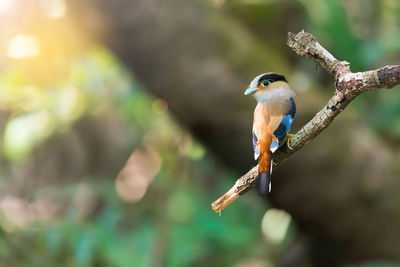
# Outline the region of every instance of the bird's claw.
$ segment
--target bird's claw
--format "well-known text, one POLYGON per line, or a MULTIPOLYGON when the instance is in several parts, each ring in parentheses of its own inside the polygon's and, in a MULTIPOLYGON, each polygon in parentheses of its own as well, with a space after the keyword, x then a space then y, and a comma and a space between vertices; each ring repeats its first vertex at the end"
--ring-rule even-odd
POLYGON ((290 133, 286 134, 287 138, 287 147, 291 150, 293 150, 291 146, 290 147, 290 142, 291 138, 295 135, 293 134, 288 134, 290 133))

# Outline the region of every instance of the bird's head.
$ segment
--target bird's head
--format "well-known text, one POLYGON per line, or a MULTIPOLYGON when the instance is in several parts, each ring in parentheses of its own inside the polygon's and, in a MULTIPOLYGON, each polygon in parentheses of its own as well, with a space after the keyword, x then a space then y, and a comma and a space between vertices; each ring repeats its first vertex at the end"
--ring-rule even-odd
POLYGON ((259 95, 262 95, 267 92, 272 91, 275 89, 289 87, 289 86, 286 79, 283 75, 281 75, 274 73, 264 73, 254 78, 244 93, 244 95, 253 95, 257 99, 259 95))

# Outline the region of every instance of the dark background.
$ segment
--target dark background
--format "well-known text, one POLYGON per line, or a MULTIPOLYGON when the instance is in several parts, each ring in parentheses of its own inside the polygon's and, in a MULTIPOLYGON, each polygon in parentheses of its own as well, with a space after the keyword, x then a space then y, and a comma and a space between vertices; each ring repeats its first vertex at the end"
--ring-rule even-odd
POLYGON ((323 0, 212 0, 205 1, 163 0, 0 0, 0 261, 0 266, 211 266, 396 266, 400 260, 400 119, 400 92, 397 88, 373 91, 359 97, 342 113, 328 129, 274 170, 272 191, 267 200, 259 199, 253 189, 217 216, 209 205, 232 186, 237 178, 256 164, 252 159, 251 128, 255 99, 243 96, 244 89, 257 74, 272 71, 285 75, 297 94, 297 112, 292 131, 300 129, 327 101, 334 91, 333 80, 313 63, 296 55, 285 45, 288 32, 309 31, 338 59, 350 62, 354 73, 400 62, 400 2, 391 0, 323 0))

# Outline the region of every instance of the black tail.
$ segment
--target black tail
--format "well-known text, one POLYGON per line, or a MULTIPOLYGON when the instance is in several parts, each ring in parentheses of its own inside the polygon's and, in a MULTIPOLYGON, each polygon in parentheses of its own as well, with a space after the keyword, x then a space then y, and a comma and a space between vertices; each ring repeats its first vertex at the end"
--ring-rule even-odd
POLYGON ((261 197, 265 197, 270 192, 271 184, 271 179, 270 172, 265 172, 263 173, 259 173, 258 178, 257 187, 258 195, 261 197))

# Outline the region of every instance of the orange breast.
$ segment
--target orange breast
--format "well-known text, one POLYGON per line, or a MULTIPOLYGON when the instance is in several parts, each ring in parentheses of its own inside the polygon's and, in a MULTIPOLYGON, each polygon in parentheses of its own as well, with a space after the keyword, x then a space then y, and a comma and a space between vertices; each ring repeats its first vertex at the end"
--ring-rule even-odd
POLYGON ((271 156, 270 146, 272 141, 273 136, 271 131, 270 122, 271 122, 270 117, 268 110, 264 104, 258 104, 255 109, 254 116, 253 129, 258 139, 260 150, 260 155, 258 159, 258 165, 260 174, 264 172, 269 172, 271 156))

